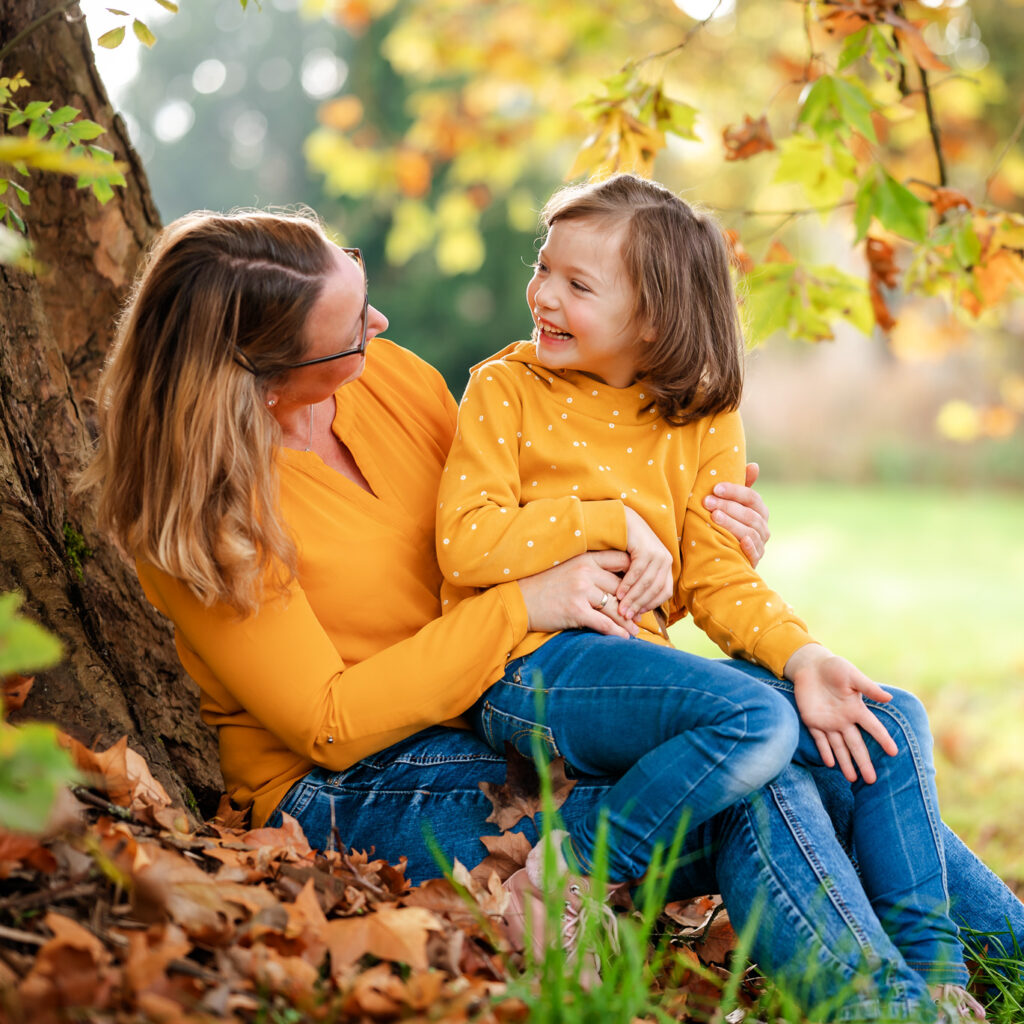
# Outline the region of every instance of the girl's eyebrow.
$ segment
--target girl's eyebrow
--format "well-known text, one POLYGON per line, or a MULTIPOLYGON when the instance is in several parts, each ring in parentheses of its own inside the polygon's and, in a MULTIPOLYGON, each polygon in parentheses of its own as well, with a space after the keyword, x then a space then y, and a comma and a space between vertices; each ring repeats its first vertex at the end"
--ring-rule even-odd
MULTIPOLYGON (((570 264, 561 268, 568 275, 574 277, 582 277, 600 284, 605 284, 600 275, 593 269, 570 264)), ((537 252, 537 260, 549 261, 546 256, 544 246, 537 252)))

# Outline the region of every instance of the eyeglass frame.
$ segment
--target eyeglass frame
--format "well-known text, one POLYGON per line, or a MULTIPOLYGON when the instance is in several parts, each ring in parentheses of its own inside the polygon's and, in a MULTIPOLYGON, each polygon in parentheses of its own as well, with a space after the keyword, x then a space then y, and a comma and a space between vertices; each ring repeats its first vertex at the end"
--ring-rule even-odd
MULTIPOLYGON (((367 344, 368 320, 368 275, 360 247, 337 247, 348 256, 353 257, 363 272, 364 280, 364 299, 362 313, 362 330, 360 344, 356 347, 328 355, 285 365, 284 369, 295 369, 328 362, 354 355, 364 354, 367 344)), ((245 352, 236 346, 235 360, 242 368, 255 375, 260 372, 245 352)))

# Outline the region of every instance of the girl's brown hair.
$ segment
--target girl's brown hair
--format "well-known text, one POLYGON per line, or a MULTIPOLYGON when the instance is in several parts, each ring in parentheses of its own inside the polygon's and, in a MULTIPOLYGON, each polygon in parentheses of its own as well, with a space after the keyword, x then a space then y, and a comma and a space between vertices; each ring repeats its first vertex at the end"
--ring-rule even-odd
POLYGON ((332 265, 332 249, 319 223, 310 216, 245 211, 226 215, 198 211, 173 222, 159 234, 138 275, 98 387, 99 446, 78 485, 97 491, 98 523, 128 556, 139 558, 182 580, 204 603, 223 602, 243 614, 256 611, 267 579, 280 590, 296 571, 296 549, 278 510, 274 447, 280 442, 279 427, 265 405, 267 388, 306 353, 304 326, 332 265))
POLYGON ((714 413, 737 408, 743 385, 744 342, 731 275, 728 248, 719 226, 710 215, 692 207, 663 186, 631 174, 618 174, 605 180, 560 189, 546 204, 541 215, 546 229, 561 220, 603 217, 627 223, 622 258, 636 297, 633 317, 638 325, 650 325, 655 336, 651 342, 638 342, 641 374, 661 417, 677 426, 714 413))

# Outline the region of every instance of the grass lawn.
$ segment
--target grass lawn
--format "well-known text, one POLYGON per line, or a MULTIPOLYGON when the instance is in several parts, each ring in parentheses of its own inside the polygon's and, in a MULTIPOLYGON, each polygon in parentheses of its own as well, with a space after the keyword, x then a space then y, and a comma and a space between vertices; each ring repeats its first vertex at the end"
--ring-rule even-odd
MULTIPOLYGON (((881 681, 917 692, 927 705, 935 737, 939 794, 945 819, 991 867, 1024 892, 1024 611, 1024 494, 818 485, 778 485, 761 489, 771 511, 772 541, 758 571, 794 606, 818 639, 881 681)), ((678 645, 717 657, 720 652, 687 622, 673 628, 678 645)))

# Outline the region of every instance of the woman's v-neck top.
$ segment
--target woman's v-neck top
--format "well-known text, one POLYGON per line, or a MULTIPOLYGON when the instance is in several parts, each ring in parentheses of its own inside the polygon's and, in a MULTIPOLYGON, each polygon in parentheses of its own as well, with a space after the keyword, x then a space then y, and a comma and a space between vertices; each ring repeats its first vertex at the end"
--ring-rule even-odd
POLYGON ((279 448, 280 508, 298 546, 298 570, 285 596, 268 599, 256 614, 243 618, 224 605, 205 606, 183 582, 143 562, 136 566, 147 597, 173 622, 180 661, 201 690, 201 716, 218 731, 222 772, 235 804, 253 806, 253 824, 262 824, 292 784, 315 765, 338 771, 426 727, 455 719, 500 675, 506 658, 527 633, 527 613, 517 584, 507 584, 463 600, 453 614, 440 618, 440 579, 434 544, 434 512, 440 478, 455 428, 456 405, 439 373, 412 353, 378 337, 369 348, 363 376, 337 390, 334 433, 350 450, 372 492, 327 466, 315 453, 279 448))

